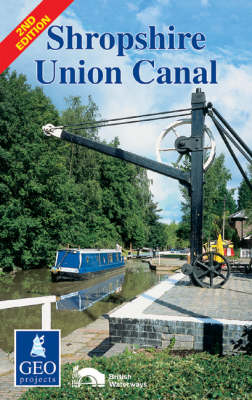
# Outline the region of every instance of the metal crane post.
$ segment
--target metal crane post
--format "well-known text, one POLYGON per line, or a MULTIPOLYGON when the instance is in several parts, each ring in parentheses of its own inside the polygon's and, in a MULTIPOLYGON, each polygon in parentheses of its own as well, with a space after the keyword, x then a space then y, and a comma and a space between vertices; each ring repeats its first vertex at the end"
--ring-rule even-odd
POLYGON ((191 152, 191 218, 191 233, 190 246, 191 264, 193 264, 196 257, 202 253, 202 236, 203 214, 203 158, 204 136, 205 106, 206 99, 205 97, 205 93, 200 91, 200 89, 196 89, 196 93, 192 93, 192 112, 191 135, 196 145, 195 150, 191 152))

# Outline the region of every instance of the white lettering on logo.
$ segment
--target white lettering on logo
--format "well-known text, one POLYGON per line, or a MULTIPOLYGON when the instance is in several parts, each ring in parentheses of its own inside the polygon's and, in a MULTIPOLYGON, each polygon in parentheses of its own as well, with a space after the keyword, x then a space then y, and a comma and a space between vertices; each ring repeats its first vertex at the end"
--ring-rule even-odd
POLYGON ((34 369, 34 374, 43 374, 42 366, 42 362, 40 361, 35 361, 34 363, 34 367, 33 371, 34 369))
POLYGON ((32 363, 28 361, 24 361, 20 364, 19 369, 21 372, 22 373, 26 375, 31 374, 31 367, 28 368, 28 372, 25 372, 23 369, 24 364, 26 364, 30 365, 32 363))
POLYGON ((55 373, 56 369, 56 365, 55 363, 51 361, 47 361, 44 365, 44 372, 49 375, 55 373), (47 365, 48 367, 50 363, 53 367, 52 371, 50 371, 52 372, 48 371, 47 365))
POLYGON ((51 375, 55 373, 56 369, 56 364, 52 361, 47 361, 44 365, 42 361, 36 361, 32 362, 28 361, 24 361, 20 364, 19 368, 20 372, 25 375, 34 374, 34 375, 39 374, 43 374, 43 372, 47 374, 47 375, 51 375))

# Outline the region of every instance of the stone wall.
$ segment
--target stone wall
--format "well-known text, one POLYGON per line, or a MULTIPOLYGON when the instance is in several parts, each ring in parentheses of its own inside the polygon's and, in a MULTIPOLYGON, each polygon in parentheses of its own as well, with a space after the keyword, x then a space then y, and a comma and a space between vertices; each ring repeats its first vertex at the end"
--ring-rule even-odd
POLYGON ((188 320, 169 320, 118 318, 110 317, 109 321, 110 339, 112 343, 122 343, 135 344, 141 347, 153 347, 164 348, 169 346, 171 339, 175 336, 175 344, 173 349, 186 350, 208 351, 214 353, 227 354, 236 352, 245 351, 251 347, 251 325, 247 326, 243 324, 234 323, 227 321, 223 323, 209 319, 202 319, 196 322, 188 320))

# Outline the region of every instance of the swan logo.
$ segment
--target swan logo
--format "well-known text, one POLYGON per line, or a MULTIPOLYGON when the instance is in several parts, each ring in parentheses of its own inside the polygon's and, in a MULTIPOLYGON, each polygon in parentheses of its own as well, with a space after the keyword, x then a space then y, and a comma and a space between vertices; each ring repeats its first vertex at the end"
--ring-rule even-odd
POLYGON ((77 366, 73 368, 72 382, 72 387, 79 387, 82 385, 90 385, 100 387, 104 387, 105 385, 105 375, 101 373, 97 370, 93 368, 84 368, 79 370, 79 366, 77 366), (88 378, 89 381, 87 382, 84 378, 88 378))
POLYGON ((33 345, 30 354, 33 357, 41 357, 45 358, 45 348, 41 345, 44 344, 44 336, 43 334, 40 338, 37 333, 35 337, 33 340, 33 345))

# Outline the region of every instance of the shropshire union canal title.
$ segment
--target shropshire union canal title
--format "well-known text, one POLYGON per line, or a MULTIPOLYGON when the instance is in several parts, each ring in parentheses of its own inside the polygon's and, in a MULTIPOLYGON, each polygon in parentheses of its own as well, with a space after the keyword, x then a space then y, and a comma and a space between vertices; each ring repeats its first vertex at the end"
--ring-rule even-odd
MULTIPOLYGON (((87 33, 83 34, 74 31, 72 26, 54 25, 48 29, 47 51, 50 51, 50 57, 54 51, 66 50, 73 51, 84 51, 84 57, 87 57, 90 51, 99 49, 107 53, 113 49, 118 57, 124 57, 128 51, 135 51, 136 57, 145 51, 158 51, 187 50, 191 48, 199 52, 203 50, 206 46, 206 38, 204 34, 200 32, 192 33, 175 32, 175 25, 170 25, 167 32, 158 32, 155 26, 149 26, 147 31, 134 34, 130 33, 87 33)), ((123 75, 119 66, 90 66, 86 60, 81 56, 78 66, 59 66, 59 61, 56 59, 44 60, 35 60, 36 66, 37 79, 40 83, 45 84, 57 83, 64 84, 97 84, 101 83, 110 84, 123 84, 123 75)), ((156 61, 150 57, 143 57, 139 60, 137 60, 132 68, 132 76, 136 82, 143 85, 147 85, 154 82, 158 84, 217 84, 217 69, 216 60, 209 60, 209 68, 201 66, 197 66, 190 68, 186 66, 171 67, 158 65, 156 61)))

